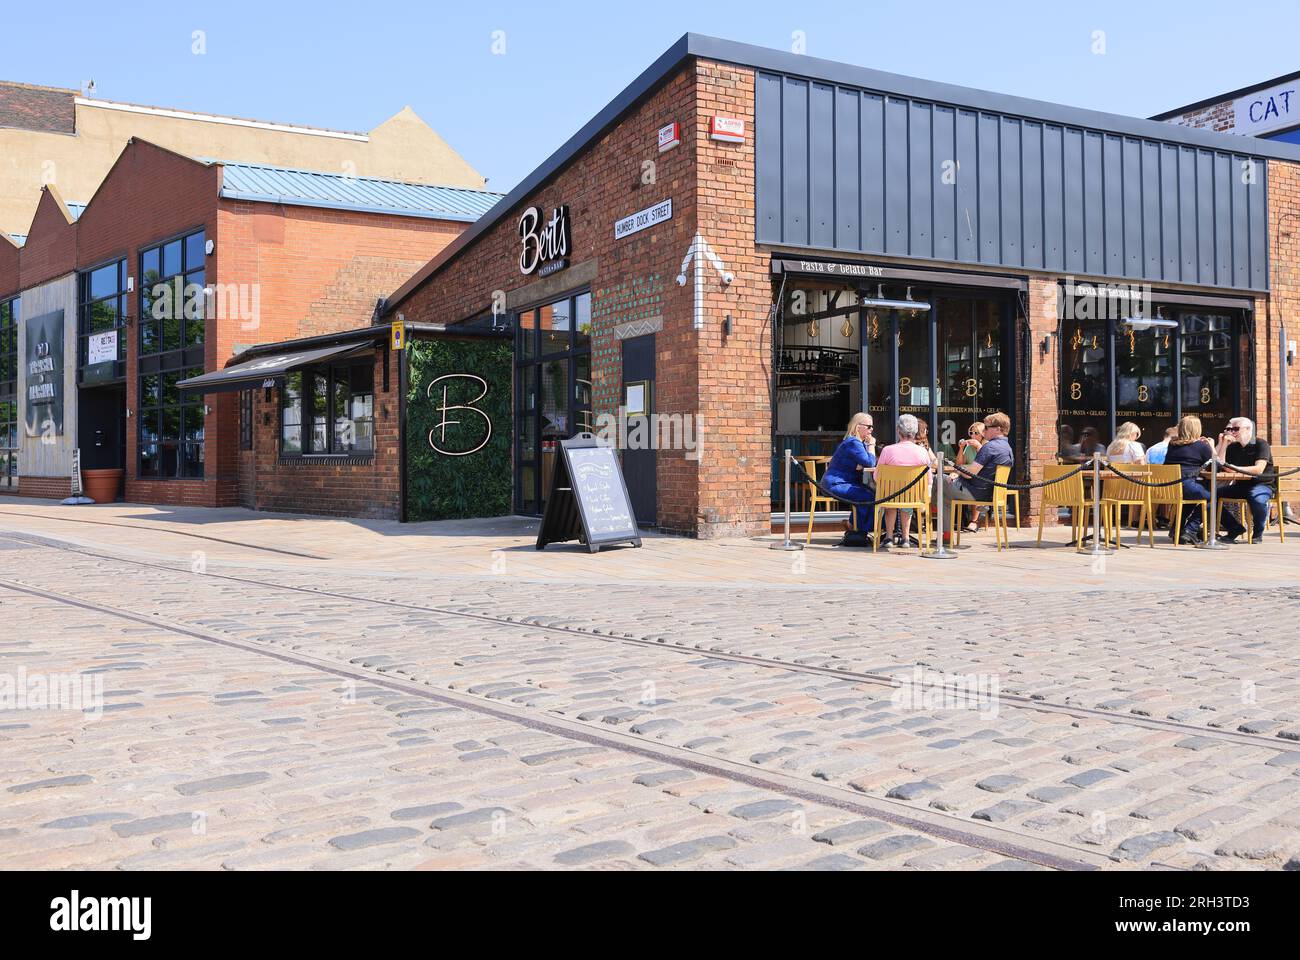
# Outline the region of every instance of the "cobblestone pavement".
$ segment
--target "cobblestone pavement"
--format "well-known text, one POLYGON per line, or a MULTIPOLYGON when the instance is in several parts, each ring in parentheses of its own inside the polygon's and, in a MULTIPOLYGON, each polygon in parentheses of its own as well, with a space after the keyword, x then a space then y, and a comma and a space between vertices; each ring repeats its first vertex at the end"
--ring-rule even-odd
POLYGON ((18 627, 0 641, 0 674, 91 673, 105 681, 103 716, 43 709, 0 715, 0 846, 12 866, 721 868, 990 869, 1054 867, 1237 869, 1300 867, 1300 590, 1290 587, 1155 594, 1118 589, 1026 594, 999 584, 972 584, 968 592, 885 589, 864 596, 818 589, 540 582, 506 575, 438 578, 436 554, 424 579, 361 576, 307 561, 255 558, 212 564, 130 555, 103 530, 95 547, 78 528, 78 550, 49 536, 0 535, 0 618, 18 627), (957 706, 919 695, 909 702, 885 680, 920 671, 978 676, 999 696, 957 706))

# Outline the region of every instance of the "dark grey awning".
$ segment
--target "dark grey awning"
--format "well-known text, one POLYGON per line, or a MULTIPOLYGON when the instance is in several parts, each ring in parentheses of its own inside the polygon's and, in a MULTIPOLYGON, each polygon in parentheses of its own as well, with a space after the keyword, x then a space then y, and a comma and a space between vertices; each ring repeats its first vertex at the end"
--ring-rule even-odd
MULTIPOLYGON (((284 378, 285 374, 292 370, 358 351, 357 344, 335 345, 329 347, 295 351, 266 356, 218 371, 181 381, 177 387, 182 391, 207 394, 236 391, 265 386, 271 386, 284 378)), ((373 349, 367 344, 362 350, 373 349)))

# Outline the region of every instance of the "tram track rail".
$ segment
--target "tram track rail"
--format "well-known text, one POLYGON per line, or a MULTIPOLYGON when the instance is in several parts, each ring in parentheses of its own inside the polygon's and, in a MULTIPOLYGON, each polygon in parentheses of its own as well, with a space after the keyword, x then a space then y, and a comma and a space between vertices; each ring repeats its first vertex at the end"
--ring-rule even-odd
POLYGON ((291 652, 184 624, 0 577, 0 590, 68 606, 194 640, 198 640, 346 680, 461 709, 587 745, 604 748, 809 803, 888 823, 892 826, 1057 871, 1090 872, 1121 861, 1097 851, 1041 838, 1029 837, 995 825, 963 820, 946 813, 913 807, 901 801, 871 797, 841 786, 816 784, 779 771, 761 769, 725 758, 714 757, 621 731, 600 731, 585 723, 486 698, 295 651, 291 652))
MULTIPOLYGON (((172 573, 221 580, 271 590, 285 591, 342 601, 471 620, 496 625, 545 631, 610 643, 660 650, 684 656, 711 658, 755 667, 856 682, 897 690, 899 682, 889 675, 832 666, 803 663, 724 650, 699 643, 674 642, 635 635, 624 630, 602 627, 585 628, 547 622, 547 617, 502 615, 360 595, 210 571, 199 574, 187 568, 105 553, 44 538, 2 531, 0 536, 98 559, 124 563, 172 573)), ((1098 720, 1114 725, 1159 730, 1288 753, 1296 749, 1295 744, 1277 737, 1211 727, 1138 714, 1116 712, 1076 704, 1060 703, 1023 695, 998 692, 999 707, 1066 716, 1081 720, 1098 720)))

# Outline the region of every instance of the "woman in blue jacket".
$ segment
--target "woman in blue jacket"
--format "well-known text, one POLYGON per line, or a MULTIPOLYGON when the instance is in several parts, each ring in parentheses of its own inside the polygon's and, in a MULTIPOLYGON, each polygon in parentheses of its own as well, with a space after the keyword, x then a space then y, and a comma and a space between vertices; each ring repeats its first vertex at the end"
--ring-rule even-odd
POLYGON ((858 413, 850 420, 845 437, 836 450, 823 476, 822 485, 829 493, 857 502, 858 531, 871 532, 875 515, 871 504, 861 505, 863 501, 874 501, 874 490, 864 482, 870 478, 863 470, 877 466, 873 419, 868 413, 858 413))

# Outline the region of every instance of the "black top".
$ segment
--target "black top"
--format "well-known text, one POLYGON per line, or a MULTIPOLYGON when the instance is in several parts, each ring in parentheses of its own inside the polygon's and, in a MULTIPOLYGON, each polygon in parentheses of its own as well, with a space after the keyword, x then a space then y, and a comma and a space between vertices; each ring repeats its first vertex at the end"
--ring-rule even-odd
POLYGON ((1224 459, 1228 465, 1253 467, 1258 461, 1263 460, 1267 462, 1265 473, 1275 473, 1269 442, 1260 438, 1256 438, 1247 444, 1233 443, 1227 446, 1224 459))
POLYGON ((1178 464, 1181 468, 1183 480, 1194 479, 1201 468, 1214 456, 1215 452, 1208 440, 1202 439, 1186 444, 1179 444, 1171 442, 1168 448, 1165 460, 1166 465, 1178 464))

